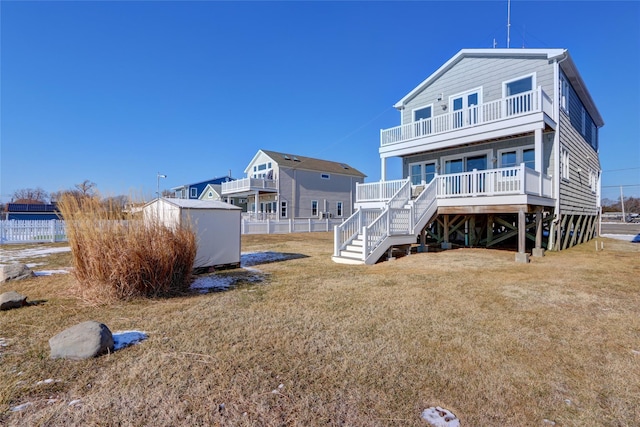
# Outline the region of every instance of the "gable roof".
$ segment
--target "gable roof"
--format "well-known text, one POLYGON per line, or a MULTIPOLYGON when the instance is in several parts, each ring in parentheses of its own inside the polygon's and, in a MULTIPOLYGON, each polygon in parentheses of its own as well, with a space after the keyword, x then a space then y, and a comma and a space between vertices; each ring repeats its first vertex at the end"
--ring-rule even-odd
POLYGON ((171 188, 171 190, 176 190, 185 188, 196 187, 200 191, 205 188, 209 184, 220 184, 224 182, 234 181, 235 179, 229 176, 224 176, 222 177, 218 177, 194 183, 181 185, 176 187, 171 188))
POLYGON ((146 207, 152 205, 156 203, 163 202, 182 208, 193 209, 211 209, 234 210, 241 210, 241 208, 233 205, 218 201, 214 201, 193 199, 163 198, 162 198, 160 199, 155 199, 144 206, 146 207))
POLYGON ((550 61, 557 60, 589 113, 598 127, 604 126, 604 122, 591 97, 567 49, 462 49, 455 55, 395 104, 394 108, 402 110, 406 104, 416 96, 424 89, 448 71, 464 58, 480 57, 537 58, 535 57, 544 58, 550 61))
MULTIPOLYGON (((345 163, 325 160, 292 154, 279 152, 268 150, 259 150, 257 154, 249 165, 256 159, 261 152, 271 158, 273 162, 277 163, 279 167, 314 171, 332 173, 352 176, 364 178, 365 174, 345 163)), ((244 171, 249 172, 248 169, 244 171)))

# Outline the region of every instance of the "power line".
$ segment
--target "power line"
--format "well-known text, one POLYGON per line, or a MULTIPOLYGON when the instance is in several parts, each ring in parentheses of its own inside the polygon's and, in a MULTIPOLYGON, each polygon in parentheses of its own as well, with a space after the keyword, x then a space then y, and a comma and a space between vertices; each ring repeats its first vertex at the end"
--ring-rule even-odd
POLYGON ((602 188, 617 188, 624 187, 622 188, 631 187, 640 187, 640 184, 625 184, 621 185, 616 185, 602 186, 602 188))
POLYGON ((610 170, 604 170, 601 172, 610 172, 621 171, 632 170, 636 170, 640 169, 640 167, 633 167, 631 168, 616 169, 610 170))

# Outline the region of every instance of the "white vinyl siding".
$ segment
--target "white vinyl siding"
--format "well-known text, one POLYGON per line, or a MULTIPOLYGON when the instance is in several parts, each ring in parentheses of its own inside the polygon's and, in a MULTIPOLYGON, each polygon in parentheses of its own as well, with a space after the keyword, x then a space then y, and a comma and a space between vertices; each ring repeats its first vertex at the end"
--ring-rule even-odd
POLYGON ((497 58, 467 57, 462 59, 450 69, 409 101, 402 112, 402 124, 413 122, 413 110, 422 107, 433 104, 433 116, 449 113, 451 109, 448 101, 452 95, 464 93, 476 88, 482 87, 481 102, 489 102, 497 100, 503 97, 503 83, 530 75, 535 74, 534 90, 539 86, 550 96, 554 93, 553 67, 546 58, 497 58))

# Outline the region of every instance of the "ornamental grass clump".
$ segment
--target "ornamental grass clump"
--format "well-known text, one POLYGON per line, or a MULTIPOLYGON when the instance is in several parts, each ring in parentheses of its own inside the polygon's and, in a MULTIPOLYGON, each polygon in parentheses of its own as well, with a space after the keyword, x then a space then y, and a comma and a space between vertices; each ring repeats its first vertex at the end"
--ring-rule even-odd
POLYGON ((95 303, 101 303, 138 297, 155 297, 179 294, 188 290, 196 252, 195 233, 188 227, 168 227, 153 219, 142 220, 102 202, 94 197, 81 198, 69 196, 64 198, 57 204, 66 224, 68 240, 71 247, 73 265, 79 293, 82 298, 95 303))

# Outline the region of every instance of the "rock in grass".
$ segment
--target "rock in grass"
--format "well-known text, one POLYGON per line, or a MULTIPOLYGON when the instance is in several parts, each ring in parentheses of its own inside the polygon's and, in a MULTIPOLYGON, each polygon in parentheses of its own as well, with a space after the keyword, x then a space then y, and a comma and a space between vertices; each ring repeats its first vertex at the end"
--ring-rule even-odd
POLYGON ((76 360, 91 358, 107 352, 113 349, 114 343, 112 333, 106 325, 95 321, 88 321, 76 325, 69 328, 52 337, 49 341, 52 359, 60 358, 76 360))
POLYGON ((10 264, 4 264, 0 265, 0 283, 7 282, 11 280, 19 280, 35 276, 35 273, 24 264, 16 263, 10 264))
POLYGON ((0 295, 0 310, 9 310, 15 308, 19 308, 23 306, 28 305, 26 301, 27 297, 18 293, 14 291, 10 291, 4 293, 0 295))

